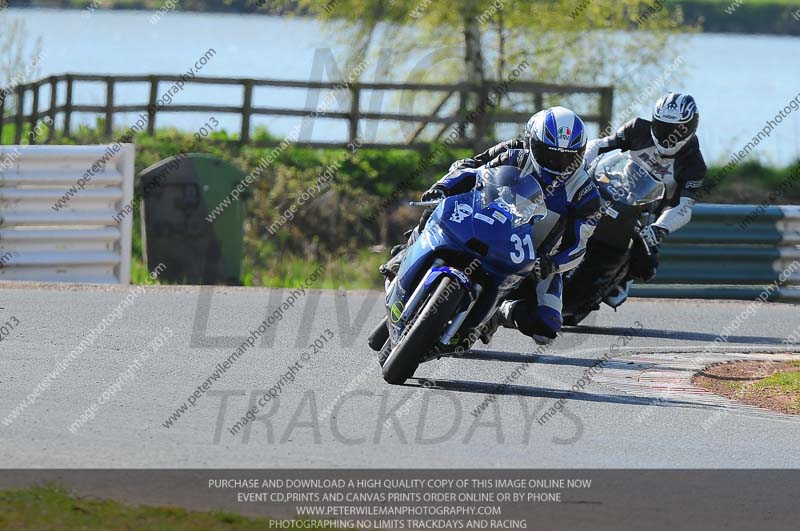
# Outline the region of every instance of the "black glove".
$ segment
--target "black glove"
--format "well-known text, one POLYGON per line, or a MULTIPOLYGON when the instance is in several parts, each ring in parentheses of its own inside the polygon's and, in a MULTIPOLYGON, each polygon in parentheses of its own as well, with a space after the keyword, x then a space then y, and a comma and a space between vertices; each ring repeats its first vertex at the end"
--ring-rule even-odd
POLYGON ((649 247, 657 247, 665 237, 669 234, 668 230, 662 227, 651 224, 643 229, 640 233, 642 238, 649 247))
POLYGON ((480 167, 482 164, 473 158, 466 158, 458 160, 451 164, 448 172, 452 172, 459 169, 472 169, 480 167))
POLYGON ((445 191, 440 187, 434 186, 422 194, 421 201, 429 201, 440 200, 446 197, 445 191))
POLYGON ((540 281, 550 276, 557 270, 557 266, 550 256, 541 256, 534 260, 532 272, 536 281, 540 281))

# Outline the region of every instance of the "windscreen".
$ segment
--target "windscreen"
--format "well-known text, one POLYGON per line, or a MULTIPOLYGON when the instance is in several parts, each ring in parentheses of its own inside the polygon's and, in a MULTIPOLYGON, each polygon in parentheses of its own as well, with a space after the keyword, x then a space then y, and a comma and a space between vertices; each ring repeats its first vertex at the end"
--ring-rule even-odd
POLYGON ((480 172, 482 200, 484 209, 493 203, 511 214, 515 226, 527 223, 535 223, 544 218, 547 212, 541 187, 532 175, 522 176, 519 169, 509 166, 505 167, 485 169, 480 172))
POLYGON ((608 184, 606 188, 614 200, 632 206, 638 206, 661 200, 665 192, 665 187, 663 183, 657 180, 641 165, 625 154, 619 153, 604 158, 599 162, 595 172, 595 177, 598 182, 608 184))

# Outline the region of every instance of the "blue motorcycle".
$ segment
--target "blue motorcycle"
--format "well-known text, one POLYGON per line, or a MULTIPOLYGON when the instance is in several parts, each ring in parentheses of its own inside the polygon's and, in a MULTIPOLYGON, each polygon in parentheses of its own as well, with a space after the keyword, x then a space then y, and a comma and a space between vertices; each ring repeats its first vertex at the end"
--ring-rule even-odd
POLYGON ((505 166, 497 168, 481 168, 477 170, 475 187, 471 191, 435 201, 411 203, 412 205, 435 208, 417 239, 406 250, 397 275, 386 287, 386 316, 369 337, 370 347, 379 351, 384 380, 392 384, 402 384, 413 375, 421 362, 461 349, 468 349, 480 335, 482 326, 494 313, 504 298, 530 274, 536 255, 532 227, 547 215, 542 188, 532 175, 522 175, 518 168, 505 166))

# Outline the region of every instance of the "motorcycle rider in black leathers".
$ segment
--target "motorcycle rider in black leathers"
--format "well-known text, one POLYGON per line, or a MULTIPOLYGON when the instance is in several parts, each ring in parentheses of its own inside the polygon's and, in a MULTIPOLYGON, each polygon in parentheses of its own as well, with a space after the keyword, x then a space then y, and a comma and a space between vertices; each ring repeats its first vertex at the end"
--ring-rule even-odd
POLYGON ((588 142, 585 158, 588 165, 599 155, 617 149, 630 152, 631 156, 651 173, 653 177, 662 181, 666 188, 665 199, 656 211, 657 220, 642 230, 641 236, 653 252, 649 255, 641 243, 636 244, 631 251, 629 276, 605 299, 614 307, 626 298, 633 279, 647 281, 655 277, 658 264, 658 246, 667 235, 677 230, 689 222, 696 194, 702 187, 707 171, 696 134, 699 118, 696 102, 692 96, 669 92, 657 101, 650 121, 639 118, 627 122, 614 135, 588 142))
MULTIPOLYGON (((542 187, 548 212, 544 220, 534 226, 534 240, 537 246, 537 256, 532 274, 501 306, 498 312, 486 324, 480 339, 487 343, 499 325, 516 328, 542 345, 553 341, 562 325, 562 274, 578 265, 584 256, 586 245, 598 221, 601 202, 597 187, 589 176, 583 159, 586 141, 585 126, 577 114, 563 107, 553 107, 534 114, 525 126, 523 138, 503 142, 472 158, 458 161, 451 166, 450 172, 422 196, 425 201, 468 191, 475 185, 475 172, 467 170, 483 166, 492 167, 512 165, 535 177, 542 187)), ((398 248, 394 257, 381 268, 382 273, 390 277, 403 258, 398 248)), ((415 240, 430 214, 428 210, 410 237, 409 244, 415 240)))

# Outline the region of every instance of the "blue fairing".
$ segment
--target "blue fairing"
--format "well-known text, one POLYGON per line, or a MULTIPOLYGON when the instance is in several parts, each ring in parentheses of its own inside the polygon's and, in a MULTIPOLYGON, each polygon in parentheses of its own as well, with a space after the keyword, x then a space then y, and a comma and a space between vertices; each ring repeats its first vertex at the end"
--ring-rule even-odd
POLYGON ((502 297, 530 272, 535 257, 531 238, 532 226, 527 223, 514 227, 511 214, 493 202, 484 208, 481 194, 477 189, 467 193, 451 196, 443 200, 433 212, 420 236, 407 250, 392 289, 387 294, 387 311, 394 329, 402 328, 403 324, 392 318, 392 308, 401 310, 418 284, 424 280, 427 288, 442 274, 451 276, 463 285, 474 295, 470 279, 462 272, 468 268, 463 265, 459 270, 452 268, 450 262, 441 267, 433 267, 434 258, 456 254, 462 258, 460 263, 473 265, 469 273, 479 270, 483 272, 482 288, 493 295, 492 300, 502 297))

